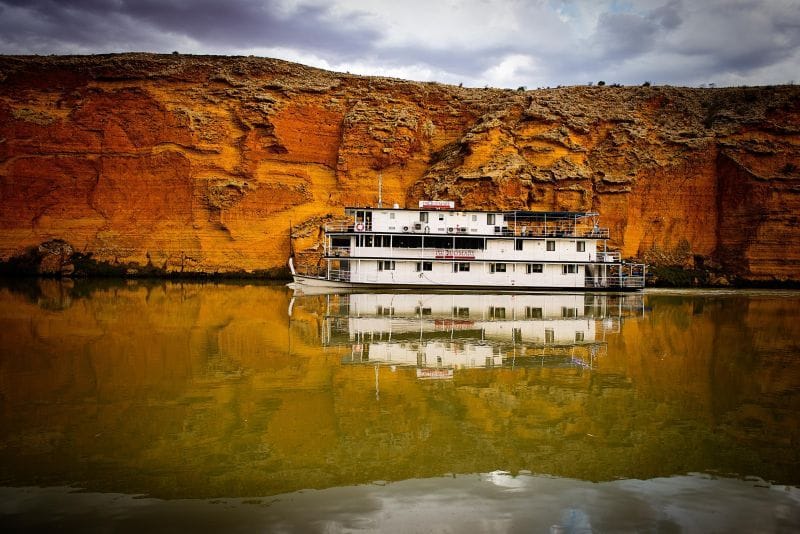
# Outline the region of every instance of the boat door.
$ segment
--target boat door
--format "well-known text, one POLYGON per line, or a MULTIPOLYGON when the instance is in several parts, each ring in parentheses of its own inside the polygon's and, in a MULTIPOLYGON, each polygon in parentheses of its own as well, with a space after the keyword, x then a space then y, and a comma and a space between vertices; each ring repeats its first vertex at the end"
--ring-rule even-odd
POLYGON ((355 221, 356 225, 363 224, 363 229, 367 231, 371 231, 372 227, 372 211, 360 210, 356 211, 355 221))

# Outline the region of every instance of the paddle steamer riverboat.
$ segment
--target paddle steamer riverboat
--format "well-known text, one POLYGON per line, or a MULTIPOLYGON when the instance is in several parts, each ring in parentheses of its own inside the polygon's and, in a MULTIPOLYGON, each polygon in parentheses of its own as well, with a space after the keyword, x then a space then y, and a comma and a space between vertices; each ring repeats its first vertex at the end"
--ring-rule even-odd
POLYGON ((409 288, 470 289, 487 288, 507 290, 608 290, 635 291, 645 286, 645 265, 623 261, 618 252, 607 250, 608 229, 600 227, 597 212, 481 211, 456 210, 453 201, 420 201, 418 209, 347 207, 344 212, 352 219, 343 224, 326 225, 322 263, 317 270, 299 272, 290 258, 290 265, 295 283, 303 287, 360 288, 409 288))

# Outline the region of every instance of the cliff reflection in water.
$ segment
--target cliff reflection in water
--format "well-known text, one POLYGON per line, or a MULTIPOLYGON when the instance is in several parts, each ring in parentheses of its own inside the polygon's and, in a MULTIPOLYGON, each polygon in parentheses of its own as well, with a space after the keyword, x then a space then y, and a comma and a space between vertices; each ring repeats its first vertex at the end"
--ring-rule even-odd
POLYGON ((296 297, 285 287, 264 285, 161 283, 64 284, 44 280, 28 287, 0 289, 0 473, 4 485, 73 485, 93 490, 181 497, 272 495, 303 488, 322 488, 460 473, 522 470, 586 480, 643 479, 697 471, 756 476, 786 484, 800 484, 800 361, 798 347, 798 294, 732 294, 558 295, 361 294, 296 297))

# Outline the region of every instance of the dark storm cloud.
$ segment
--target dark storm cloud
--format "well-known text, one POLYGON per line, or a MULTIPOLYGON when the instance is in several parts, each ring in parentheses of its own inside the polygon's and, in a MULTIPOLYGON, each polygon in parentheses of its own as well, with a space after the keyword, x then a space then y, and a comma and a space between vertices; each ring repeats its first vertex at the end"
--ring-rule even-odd
POLYGON ((682 23, 682 18, 680 13, 681 7, 681 0, 673 0, 665 4, 654 9, 649 13, 648 18, 649 19, 663 28, 668 30, 672 30, 678 27, 682 23))
POLYGON ((328 8, 311 5, 301 5, 283 15, 273 2, 256 0, 221 1, 217 0, 69 0, 1 0, 0 4, 1 32, 0 41, 23 48, 30 47, 37 51, 63 52, 58 48, 82 47, 94 49, 116 49, 120 44, 150 50, 162 43, 188 38, 207 48, 216 48, 222 51, 241 49, 280 47, 324 52, 346 57, 370 48, 378 33, 363 25, 357 16, 352 16, 343 25, 329 24, 331 17, 328 8))
POLYGON ((145 0, 0 0, 0 53, 90 53, 136 51, 236 54, 268 54, 325 68, 369 74, 383 74, 480 86, 487 84, 506 87, 580 84, 601 79, 623 83, 653 82, 691 85, 714 81, 724 84, 784 82, 797 77, 800 70, 800 0, 597 0, 592 2, 581 0, 452 0, 446 4, 421 0, 145 0))
POLYGON ((236 2, 226 2, 218 0, 180 1, 167 2, 160 0, 126 0, 124 4, 126 13, 162 30, 183 33, 196 40, 214 45, 237 48, 282 46, 280 47, 296 47, 307 50, 324 50, 339 54, 348 54, 368 48, 377 37, 376 32, 359 25, 358 20, 352 20, 348 26, 341 28, 331 23, 329 9, 318 6, 298 6, 289 16, 281 16, 269 7, 273 3, 260 0, 240 0, 236 2))
MULTIPOLYGON (((724 83, 784 83, 797 75, 800 45, 800 3, 796 0, 706 0, 702 2, 671 0, 664 2, 643 0, 632 4, 639 9, 616 10, 613 3, 598 16, 595 30, 588 42, 592 46, 588 56, 594 57, 596 71, 623 84, 654 78, 664 83, 696 84, 720 80, 724 83)), ((573 68, 583 68, 579 57, 574 57, 573 68)))
POLYGON ((682 57, 702 57, 709 72, 728 72, 745 73, 779 63, 797 54, 800 43, 800 2, 793 1, 773 2, 762 0, 737 0, 716 3, 715 9, 707 9, 696 14, 684 23, 684 31, 677 32, 670 42, 665 43, 665 48, 682 57))
POLYGON ((607 59, 622 59, 641 54, 653 47, 656 34, 659 28, 657 24, 638 14, 626 13, 604 13, 599 17, 598 28, 593 40, 594 50, 607 59))

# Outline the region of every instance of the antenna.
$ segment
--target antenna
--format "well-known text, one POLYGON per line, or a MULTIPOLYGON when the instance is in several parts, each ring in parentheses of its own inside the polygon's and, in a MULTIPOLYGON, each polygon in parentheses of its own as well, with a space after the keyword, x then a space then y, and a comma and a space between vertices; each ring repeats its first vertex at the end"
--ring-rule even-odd
POLYGON ((382 208, 382 173, 379 172, 378 183, 378 208, 382 208))

